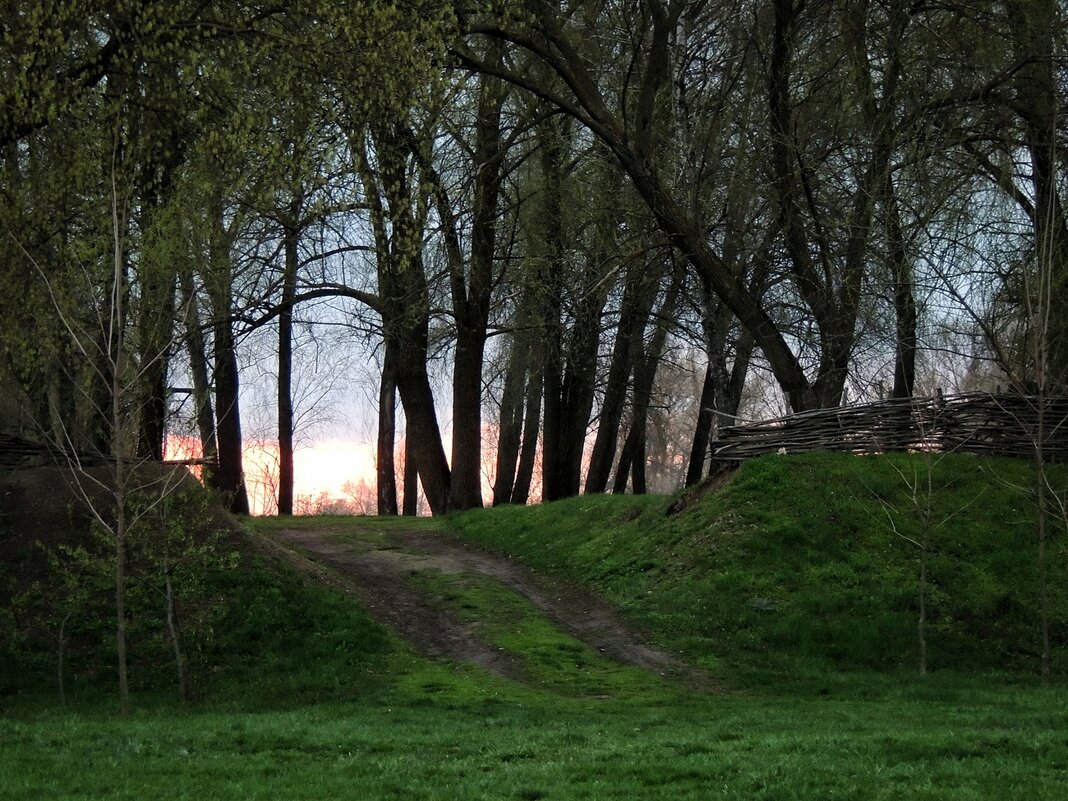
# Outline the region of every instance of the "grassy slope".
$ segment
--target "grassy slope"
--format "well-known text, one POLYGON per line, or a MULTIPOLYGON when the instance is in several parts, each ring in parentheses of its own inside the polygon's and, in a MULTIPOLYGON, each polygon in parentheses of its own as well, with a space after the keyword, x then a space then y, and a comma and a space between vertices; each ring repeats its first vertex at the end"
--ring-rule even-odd
MULTIPOLYGON (((0 799, 272 799, 395 798, 427 799, 730 798, 777 799, 1061 799, 1068 760, 1068 700, 1061 686, 1042 691, 1026 673, 1012 678, 945 670, 921 680, 904 671, 864 671, 864 664, 911 664, 913 555, 867 517, 858 498, 895 494, 898 478, 892 469, 859 477, 847 459, 772 459, 752 464, 723 493, 675 517, 666 518, 664 498, 587 498, 536 508, 478 512, 452 521, 468 537, 522 554, 531 563, 588 581, 655 630, 663 640, 750 683, 745 691, 702 696, 629 677, 609 681, 605 698, 571 692, 589 679, 589 665, 552 660, 536 687, 523 687, 478 671, 419 658, 335 590, 302 581, 267 557, 249 557, 244 569, 224 576, 227 602, 201 701, 183 710, 159 690, 138 694, 132 720, 117 720, 108 676, 73 690, 74 704, 62 711, 46 693, 0 696, 0 799), (897 635, 900 645, 875 644, 877 659, 864 655, 870 636, 853 635, 841 653, 824 645, 835 633, 873 620, 897 635), (753 597, 775 602, 775 612, 749 609, 753 597), (781 675, 789 666, 807 673, 804 682, 781 675), (902 611, 875 612, 893 601, 902 611)), ((984 500, 943 528, 939 592, 963 600, 981 606, 1015 579, 1028 580, 1029 533, 1008 524, 1026 517, 1024 506, 964 461, 952 468, 960 498, 985 485, 984 500), (973 536, 966 552, 953 540, 973 536), (956 568, 968 564, 967 583, 956 568)), ((989 615, 994 656, 955 631, 979 624, 955 620, 932 638, 932 655, 956 668, 1017 662, 1030 671, 1031 657, 1011 655, 1013 637, 1032 637, 1027 594, 1014 592, 989 615)), ((542 622, 485 586, 429 576, 447 598, 486 620, 503 645, 520 629, 527 648, 542 622), (497 611, 521 627, 488 620, 497 611)), ((365 538, 370 521, 328 521, 365 538)), ((1020 467, 1002 463, 998 473, 1009 475, 1020 467)), ((1052 559, 1063 572, 1064 553, 1052 559)))
MULTIPOLYGON (((1021 462, 950 456, 940 460, 914 456, 858 459, 847 455, 823 454, 800 457, 767 457, 746 464, 724 488, 675 515, 667 515, 668 498, 583 497, 545 506, 477 511, 453 518, 453 525, 464 538, 523 557, 534 567, 569 576, 596 589, 648 628, 660 640, 708 666, 764 680, 766 672, 823 673, 842 669, 913 668, 917 663, 918 549, 891 530, 920 539, 920 515, 930 509, 929 657, 932 669, 1033 671, 1038 650, 1036 549, 1029 500, 1017 487, 1029 482, 1029 468, 1021 462), (924 490, 914 503, 910 484, 924 490)), ((1064 673, 1068 626, 1063 525, 1051 533, 1052 630, 1057 647, 1055 670, 1064 673)))

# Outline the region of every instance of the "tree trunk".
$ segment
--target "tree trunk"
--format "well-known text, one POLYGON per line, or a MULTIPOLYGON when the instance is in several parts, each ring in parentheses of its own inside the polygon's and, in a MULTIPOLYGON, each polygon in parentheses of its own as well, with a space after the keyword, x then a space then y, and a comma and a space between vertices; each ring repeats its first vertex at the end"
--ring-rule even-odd
MULTIPOLYGON (((141 415, 141 450, 149 459, 162 462, 164 454, 164 443, 166 434, 167 394, 167 364, 165 359, 146 365, 144 372, 144 384, 146 388, 146 396, 142 402, 141 415)), ((173 303, 170 308, 173 314, 173 303)))
POLYGON ((604 391, 597 432, 588 467, 585 488, 586 494, 605 492, 616 450, 620 426, 625 406, 628 380, 635 370, 634 354, 640 350, 643 333, 647 323, 655 287, 656 272, 647 270, 647 264, 643 262, 638 268, 628 271, 617 331, 604 391))
POLYGON ((405 438, 405 455, 403 469, 403 508, 402 512, 403 516, 415 517, 418 513, 419 478, 414 459, 410 456, 409 445, 412 430, 406 427, 405 438))
POLYGON ((424 360, 419 369, 408 363, 399 368, 397 383, 407 422, 406 455, 410 457, 415 467, 432 512, 436 515, 444 514, 448 509, 450 471, 441 443, 441 437, 436 415, 432 390, 426 373, 424 360))
POLYGON ((166 623, 178 674, 179 692, 179 700, 183 703, 188 702, 190 697, 189 686, 188 664, 182 646, 173 586, 169 566, 164 572, 165 584, 166 616, 166 623))
POLYGON ((523 434, 518 468, 512 494, 512 503, 524 505, 528 502, 537 458, 542 399, 542 371, 531 365, 528 369, 528 375, 523 426, 523 434))
POLYGON ((906 248, 892 175, 887 174, 884 198, 889 256, 894 284, 895 335, 895 357, 894 380, 892 398, 910 398, 913 394, 915 383, 916 357, 918 344, 917 333, 918 316, 915 298, 913 267, 906 248))
POLYGON ((123 458, 120 454, 116 459, 115 487, 116 517, 114 547, 115 563, 114 567, 116 614, 116 640, 120 712, 120 716, 127 717, 130 710, 127 648, 126 591, 126 497, 123 458))
POLYGON ((114 585, 116 616, 116 645, 120 716, 127 717, 130 710, 127 645, 126 578, 127 559, 128 487, 127 455, 125 437, 132 432, 124 424, 127 420, 127 387, 124 381, 124 369, 127 365, 125 300, 127 289, 126 265, 123 244, 126 232, 124 218, 121 224, 117 197, 113 188, 112 214, 114 254, 113 269, 114 302, 106 320, 107 327, 114 332, 114 337, 108 336, 107 360, 110 368, 110 402, 109 406, 111 439, 109 453, 114 465, 112 496, 114 507, 114 585))
POLYGON ((482 378, 488 309, 486 304, 487 317, 476 314, 479 320, 468 320, 458 328, 453 376, 453 407, 452 460, 449 477, 449 493, 447 508, 451 510, 463 510, 482 506, 481 483, 482 441, 482 378))
POLYGON ((214 378, 216 394, 217 425, 216 430, 219 455, 219 462, 215 480, 215 488, 221 492, 231 513, 245 515, 249 514, 249 502, 243 474, 242 452, 243 448, 239 400, 239 373, 231 325, 228 319, 217 320, 214 326, 215 365, 214 378))
POLYGON ((140 404, 139 453, 155 461, 163 460, 167 409, 167 381, 175 314, 175 278, 172 268, 159 265, 149 265, 140 277, 144 282, 139 324, 142 332, 139 357, 141 377, 140 388, 142 395, 139 399, 140 404))
POLYGON ((564 413, 562 396, 563 338, 561 317, 563 277, 567 267, 563 237, 563 210, 562 205, 565 140, 567 136, 566 126, 561 119, 550 119, 541 125, 541 166, 544 185, 541 232, 545 254, 537 284, 541 291, 540 317, 544 327, 543 380, 544 407, 542 429, 542 497, 546 502, 566 497, 562 434, 564 427, 564 413))
MULTIPOLYGON (((482 446, 481 413, 483 364, 492 289, 497 240, 497 218, 505 151, 501 135, 501 115, 506 94, 503 82, 484 74, 480 79, 476 118, 473 166, 475 170, 469 277, 465 284, 459 248, 452 248, 451 291, 457 326, 457 337, 453 379, 453 430, 449 509, 460 510, 482 506, 481 483, 482 446)), ((502 44, 495 42, 490 45, 492 58, 499 63, 503 50, 502 44)), ((451 231, 456 232, 455 222, 448 213, 451 231)))
POLYGON ((65 672, 66 636, 66 626, 74 612, 67 612, 61 620, 59 626, 57 642, 57 674, 58 690, 61 706, 66 706, 65 672))
POLYGON ((214 475, 217 469, 218 454, 215 417, 211 396, 208 362, 202 329, 200 323, 199 307, 193 277, 184 271, 179 278, 185 312, 184 318, 185 342, 190 364, 190 369, 193 385, 193 392, 202 456, 205 461, 203 478, 206 486, 215 486, 214 475))
POLYGON ((278 350, 277 415, 279 463, 277 499, 279 516, 293 515, 294 491, 294 412, 292 396, 293 342, 293 299, 295 295, 298 265, 298 247, 297 232, 295 228, 287 227, 283 239, 284 264, 281 293, 281 310, 278 317, 278 350))
MULTIPOLYGON (((564 158, 569 132, 561 121, 556 121, 557 128, 548 132, 543 145, 543 170, 546 182, 544 219, 548 274, 539 282, 547 288, 543 319, 547 327, 545 357, 543 445, 542 451, 543 499, 549 501, 577 495, 581 487, 582 459, 596 388, 597 353, 601 334, 601 316, 612 285, 605 278, 605 265, 609 264, 608 241, 615 233, 615 217, 601 218, 582 271, 572 279, 574 298, 568 300, 573 319, 568 327, 569 335, 565 349, 561 314, 564 300, 564 287, 569 265, 564 234, 563 202, 564 158)), ((597 189, 609 190, 608 181, 597 181, 597 189)), ((572 266, 569 272, 573 275, 578 271, 572 266)))
MULTIPOLYGON (((422 257, 425 217, 422 195, 411 185, 411 163, 426 163, 414 151, 418 145, 412 132, 398 119, 383 123, 372 130, 376 160, 374 169, 363 142, 354 142, 354 153, 371 212, 371 223, 375 239, 383 334, 387 348, 395 347, 396 384, 406 417, 406 462, 413 464, 434 515, 448 511, 451 475, 442 444, 433 395, 427 370, 430 309, 429 290, 422 257)), ((409 502, 406 480, 405 509, 409 502)))
POLYGON ((516 477, 516 470, 519 457, 523 423, 523 403, 529 353, 524 336, 520 333, 512 333, 500 408, 495 476, 493 492, 493 506, 511 503, 516 477))
POLYGON ((709 360, 704 379, 700 404, 687 471, 686 486, 693 486, 703 478, 705 462, 709 455, 715 431, 722 425, 733 425, 737 414, 753 349, 753 339, 744 329, 740 331, 735 344, 735 357, 730 372, 727 371, 725 353, 733 319, 733 315, 724 304, 715 302, 715 298, 705 298, 703 326, 709 360))
MULTIPOLYGON (((1039 274, 1047 282, 1049 307, 1040 309, 1035 313, 1044 317, 1045 338, 1043 380, 1048 392, 1063 392, 1068 382, 1068 315, 1060 313, 1068 299, 1068 212, 1060 193, 1059 158, 1068 159, 1058 139, 1058 126, 1063 124, 1060 108, 1063 86, 1059 92, 1054 66, 1057 62, 1054 40, 1056 23, 1063 18, 1053 0, 1006 0, 1005 5, 1010 25, 1015 59, 1022 65, 1014 77, 1015 110, 1023 119, 1026 150, 1030 161, 1034 216, 1033 220, 1035 256, 1039 274)), ((1018 147, 1013 141, 1007 148, 1018 147)))
POLYGON ((656 373, 664 350, 670 325, 674 318, 685 274, 681 265, 676 265, 672 279, 656 317, 655 329, 649 345, 647 354, 643 356, 639 350, 633 392, 632 421, 617 471, 614 492, 624 492, 626 484, 626 474, 628 465, 632 476, 631 485, 633 494, 644 494, 646 490, 646 444, 648 415, 656 373))
POLYGON ((233 325, 231 321, 233 297, 233 275, 230 250, 233 238, 224 223, 224 213, 221 200, 217 199, 209 210, 209 223, 212 227, 208 247, 208 270, 204 277, 204 282, 211 305, 213 340, 213 374, 215 390, 216 440, 218 451, 218 466, 213 476, 213 488, 219 492, 232 513, 245 515, 249 514, 249 502, 243 473, 242 452, 243 448, 239 398, 240 382, 233 325))
POLYGON ((697 419, 689 458, 685 484, 688 488, 700 482, 704 475, 705 464, 708 457, 713 424, 716 412, 716 386, 717 382, 716 371, 720 368, 715 364, 716 358, 710 354, 704 377, 697 419))
POLYGON ((377 514, 381 516, 394 515, 398 514, 395 454, 396 422, 396 401, 397 387, 394 362, 396 358, 391 345, 386 343, 379 393, 376 476, 377 474, 377 514))

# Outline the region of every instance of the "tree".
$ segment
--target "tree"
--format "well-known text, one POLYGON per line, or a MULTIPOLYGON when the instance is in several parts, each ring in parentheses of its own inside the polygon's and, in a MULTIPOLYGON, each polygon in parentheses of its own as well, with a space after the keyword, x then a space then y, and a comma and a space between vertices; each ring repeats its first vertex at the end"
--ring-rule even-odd
MULTIPOLYGON (((502 115, 508 92, 505 84, 492 76, 479 76, 478 81, 471 159, 472 182, 470 208, 470 250, 465 259, 457 218, 442 178, 432 164, 423 165, 433 186, 449 270, 449 283, 456 338, 452 388, 453 402, 452 448, 449 509, 458 510, 481 506, 482 418, 481 413, 484 357, 493 290, 496 283, 497 233, 500 214, 499 204, 509 145, 502 128, 502 115)), ((494 42, 491 59, 500 60, 502 47, 494 42)))
POLYGON ((430 299, 422 248, 429 197, 420 175, 411 171, 419 167, 415 150, 423 145, 404 118, 376 121, 350 141, 367 198, 375 240, 379 287, 378 299, 387 349, 394 348, 396 382, 407 420, 406 453, 410 454, 433 512, 438 515, 448 508, 450 470, 443 448, 427 367, 429 342, 430 299))
MULTIPOLYGON (((67 333, 72 346, 86 362, 102 372, 96 377, 106 388, 107 406, 97 413, 107 417, 110 440, 104 455, 110 464, 102 477, 85 468, 69 434, 60 444, 66 446, 73 480, 82 501, 111 543, 115 618, 115 635, 120 713, 125 717, 130 711, 127 635, 127 561, 129 532, 134 520, 131 499, 135 494, 151 491, 157 504, 173 489, 170 476, 144 478, 137 468, 144 463, 136 451, 141 416, 146 411, 138 402, 144 400, 139 391, 146 372, 156 368, 138 357, 138 347, 131 337, 128 300, 130 293, 126 245, 129 222, 129 191, 120 192, 119 164, 117 158, 121 137, 116 130, 115 159, 112 164, 110 209, 112 246, 110 294, 94 303, 88 325, 59 302, 47 273, 37 264, 37 269, 55 303, 54 309, 67 333)), ((82 400, 95 404, 99 393, 93 392, 82 400)))
MULTIPOLYGON (((704 285, 730 308, 761 348, 782 388, 797 411, 820 403, 798 359, 756 296, 735 275, 703 233, 703 225, 675 199, 671 183, 658 167, 654 151, 657 106, 668 87, 670 76, 669 38, 689 6, 688 2, 619 4, 605 7, 605 13, 619 13, 619 18, 601 19, 598 9, 578 1, 566 14, 551 2, 528 2, 524 14, 472 15, 460 19, 467 38, 486 37, 506 41, 530 54, 553 79, 553 83, 537 82, 527 73, 493 66, 462 44, 455 49, 458 57, 472 69, 499 76, 549 102, 590 130, 616 158, 667 238, 688 260, 704 285), (601 80, 598 71, 615 70, 617 53, 626 75, 619 98, 609 98, 601 87, 612 84, 601 80), (626 30, 632 35, 623 42, 586 34, 594 30, 626 30), (590 49, 605 41, 599 51, 590 49)), ((702 8, 701 13, 706 20, 710 12, 702 8)))

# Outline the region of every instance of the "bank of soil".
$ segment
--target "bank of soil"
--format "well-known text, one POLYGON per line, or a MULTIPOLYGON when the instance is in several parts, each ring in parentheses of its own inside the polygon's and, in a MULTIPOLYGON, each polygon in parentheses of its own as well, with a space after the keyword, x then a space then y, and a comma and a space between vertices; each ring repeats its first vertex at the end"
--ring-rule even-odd
POLYGON ((470 546, 448 534, 389 527, 367 536, 346 528, 286 528, 270 530, 268 536, 300 570, 353 594, 381 624, 391 627, 423 653, 456 661, 475 663, 498 675, 521 680, 522 666, 514 655, 493 646, 480 637, 475 624, 460 620, 434 599, 421 592, 411 578, 427 571, 492 578, 525 598, 560 629, 597 650, 604 657, 695 685, 710 686, 707 677, 672 655, 650 645, 645 637, 602 600, 577 586, 537 574, 518 561, 470 546))

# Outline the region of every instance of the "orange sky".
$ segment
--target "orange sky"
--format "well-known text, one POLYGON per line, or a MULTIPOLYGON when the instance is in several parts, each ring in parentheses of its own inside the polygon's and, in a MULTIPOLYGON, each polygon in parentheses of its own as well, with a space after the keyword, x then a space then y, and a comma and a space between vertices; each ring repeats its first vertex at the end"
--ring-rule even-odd
MULTIPOLYGON (((324 493, 336 498, 346 498, 346 483, 357 484, 361 481, 374 486, 376 468, 373 447, 368 443, 331 439, 324 439, 298 449, 294 453, 295 497, 305 496, 315 498, 324 493)), ((273 496, 277 473, 278 453, 277 442, 269 440, 250 440, 245 443, 243 454, 245 475, 253 514, 263 514, 268 505, 268 499, 273 496)), ((199 439, 170 436, 166 445, 166 458, 196 458, 200 452, 199 439)))

